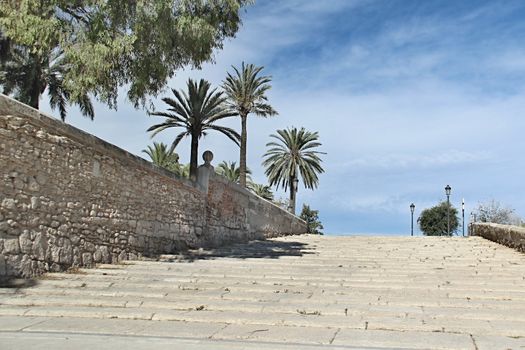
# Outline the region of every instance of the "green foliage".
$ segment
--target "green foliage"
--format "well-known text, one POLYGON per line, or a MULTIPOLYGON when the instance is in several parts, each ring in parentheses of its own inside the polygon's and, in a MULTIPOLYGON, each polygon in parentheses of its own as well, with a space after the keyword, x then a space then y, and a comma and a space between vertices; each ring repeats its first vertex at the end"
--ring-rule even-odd
POLYGON ((240 137, 236 131, 230 128, 216 125, 216 121, 236 115, 232 111, 227 108, 225 104, 225 98, 222 92, 217 92, 216 89, 211 89, 210 83, 202 79, 198 83, 189 78, 187 85, 188 92, 172 89, 175 99, 167 97, 162 99, 169 107, 167 112, 150 112, 149 114, 153 116, 159 116, 165 118, 164 122, 151 126, 147 131, 152 131, 152 137, 165 130, 171 128, 179 128, 184 129, 175 138, 171 145, 170 152, 172 152, 184 137, 191 136, 190 178, 195 180, 197 175, 198 149, 198 143, 200 138, 206 135, 208 131, 212 130, 217 131, 225 135, 238 145, 240 137))
POLYGON ((265 173, 268 178, 270 186, 284 187, 285 191, 290 187, 290 197, 291 211, 295 212, 295 195, 294 180, 301 178, 306 188, 313 189, 317 187, 319 182, 318 174, 324 172, 319 155, 325 153, 313 150, 322 145, 318 140, 319 136, 317 132, 310 132, 304 129, 293 128, 285 130, 278 130, 276 135, 269 135, 278 142, 271 142, 266 145, 269 149, 264 156, 263 166, 266 168, 265 173))
POLYGON ((9 45, 4 54, 5 58, 0 60, 0 84, 3 88, 3 94, 12 95, 16 99, 35 108, 38 108, 40 95, 47 89, 50 101, 50 105, 52 109, 58 108, 61 119, 65 120, 67 112, 67 105, 72 104, 76 104, 80 109, 83 115, 93 119, 94 115, 93 105, 90 98, 87 93, 80 95, 72 96, 67 83, 64 79, 65 74, 68 68, 68 64, 60 53, 56 52, 51 52, 49 56, 40 60, 25 47, 18 45, 9 45))
POLYGON ((180 177, 189 178, 189 164, 183 165, 178 162, 179 158, 179 155, 173 151, 169 149, 167 145, 161 142, 161 143, 154 142, 152 146, 148 145, 147 149, 142 151, 147 154, 150 158, 153 164, 166 169, 174 173, 180 177))
MULTIPOLYGON (((230 162, 222 161, 215 169, 216 173, 226 178, 230 181, 235 183, 239 183, 240 181, 240 168, 236 166, 236 162, 230 162)), ((250 169, 247 169, 248 179, 249 183, 251 180, 249 176, 251 173, 250 169)))
POLYGON ((177 163, 177 164, 169 169, 171 171, 178 175, 179 177, 186 178, 190 179, 190 163, 182 165, 184 164, 177 163))
POLYGON ((249 189, 257 195, 267 200, 272 201, 273 201, 274 197, 274 195, 272 191, 270 186, 261 184, 259 184, 253 183, 249 185, 249 189))
POLYGON ((447 236, 447 213, 450 209, 450 235, 456 232, 459 226, 458 212, 456 208, 446 203, 448 202, 441 202, 441 203, 431 208, 423 210, 420 216, 419 221, 420 228, 424 235, 431 236, 447 236))
POLYGON ((251 63, 247 65, 243 62, 240 70, 233 66, 234 74, 228 73, 226 79, 223 84, 223 88, 227 95, 229 104, 232 109, 235 109, 240 116, 246 116, 251 113, 264 117, 273 116, 278 113, 266 102, 268 101, 266 93, 271 87, 270 83, 272 79, 271 76, 259 76, 264 67, 257 67, 251 63))
MULTIPOLYGON (((64 90, 68 92, 70 100, 75 103, 90 93, 112 108, 116 107, 119 86, 128 86, 127 98, 136 106, 145 103, 148 95, 157 96, 176 71, 186 66, 200 67, 202 63, 210 61, 214 50, 222 48, 223 41, 234 36, 241 23, 240 10, 252 1, 242 0, 166 0, 144 1, 100 0, 70 1, 57 0, 12 0, 0 2, 0 32, 3 36, 0 59, 10 60, 6 54, 13 46, 26 51, 35 70, 33 77, 40 77, 47 68, 52 55, 58 53, 63 63, 63 76, 64 90)), ((38 82, 39 94, 45 89, 45 83, 38 82)), ((6 67, 2 65, 2 72, 7 73, 6 67)), ((22 91, 22 85, 16 89, 22 91)), ((5 79, 0 84, 4 85, 5 79)))
POLYGON ((152 146, 148 144, 147 149, 142 151, 147 154, 150 158, 153 164, 170 170, 174 165, 178 164, 179 157, 178 154, 173 151, 169 150, 167 145, 162 142, 160 143, 154 142, 152 146))
POLYGON ((234 74, 228 73, 226 79, 223 84, 223 88, 228 98, 229 107, 237 112, 241 119, 240 169, 240 182, 241 186, 246 187, 246 173, 247 167, 246 163, 247 151, 247 117, 251 112, 259 116, 265 117, 277 115, 277 112, 267 102, 266 92, 271 88, 271 76, 260 76, 263 67, 257 67, 252 64, 247 65, 243 62, 240 70, 233 66, 234 74))
POLYGON ((303 204, 303 207, 300 216, 300 218, 307 222, 307 232, 313 234, 318 234, 322 235, 324 234, 320 231, 324 228, 320 221, 318 216, 319 212, 318 210, 312 210, 309 205, 303 204))

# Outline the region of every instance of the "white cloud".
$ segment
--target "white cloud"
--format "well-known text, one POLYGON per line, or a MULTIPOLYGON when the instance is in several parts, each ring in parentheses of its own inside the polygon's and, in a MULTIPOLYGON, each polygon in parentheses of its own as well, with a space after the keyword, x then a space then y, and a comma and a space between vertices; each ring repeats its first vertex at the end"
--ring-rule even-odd
MULTIPOLYGON (((243 61, 266 66, 265 72, 274 78, 269 100, 281 115, 269 119, 249 117, 248 162, 258 182, 265 182, 261 160, 269 134, 292 125, 320 132, 326 173, 322 175, 319 189, 314 192, 300 189, 299 199, 324 212, 336 212, 348 219, 367 212, 405 213, 410 202, 415 201, 418 209, 434 204, 443 198, 443 188, 448 182, 453 186, 455 199, 465 196, 469 203, 489 196, 511 204, 525 213, 525 201, 516 189, 523 187, 516 175, 524 171, 521 161, 525 140, 522 135, 525 128, 525 83, 518 81, 508 82, 498 73, 521 72, 525 70, 523 49, 506 42, 509 36, 505 31, 499 43, 496 37, 479 44, 474 40, 469 40, 478 19, 486 17, 486 9, 462 18, 436 19, 413 18, 406 21, 394 20, 363 37, 349 33, 336 38, 331 37, 332 16, 375 4, 364 1, 307 2, 295 0, 260 2, 248 12, 237 38, 226 43, 223 51, 217 52, 215 65, 206 64, 201 71, 186 70, 178 73, 169 86, 182 88, 188 77, 197 78, 203 77, 218 85, 231 65, 238 65, 243 61)), ((155 120, 121 102, 118 112, 109 111, 98 105, 95 123, 72 114, 68 122, 137 154, 151 141, 145 131, 155 120)), ((238 149, 221 135, 211 134, 201 141, 200 150, 212 149, 217 160, 238 160, 238 149)), ((189 142, 183 142, 178 150, 184 162, 189 155, 189 142)), ((171 142, 173 132, 159 134, 157 140, 171 142)), ((239 121, 233 118, 225 124, 238 128, 239 121)), ((325 222, 328 231, 338 223, 325 222)), ((382 2, 377 2, 376 13, 380 13, 382 2)))

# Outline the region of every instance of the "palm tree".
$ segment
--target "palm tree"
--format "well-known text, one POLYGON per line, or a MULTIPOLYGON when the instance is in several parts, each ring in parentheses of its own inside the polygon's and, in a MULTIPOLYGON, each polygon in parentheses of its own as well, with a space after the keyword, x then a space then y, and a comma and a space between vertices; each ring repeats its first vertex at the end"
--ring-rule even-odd
POLYGON ((241 119, 241 134, 240 157, 240 185, 246 188, 246 181, 247 167, 246 163, 247 151, 247 116, 251 113, 264 117, 277 115, 277 112, 267 102, 266 92, 271 88, 270 84, 271 80, 271 76, 258 76, 264 67, 257 67, 252 64, 245 65, 243 61, 240 71, 234 66, 234 75, 228 73, 226 79, 223 83, 223 87, 228 97, 228 103, 231 108, 237 112, 241 119))
POLYGON ((257 195, 267 200, 272 201, 273 201, 274 197, 272 190, 271 192, 271 187, 267 185, 253 183, 253 184, 250 185, 250 189, 257 195))
POLYGON ((300 175, 306 188, 313 189, 317 187, 319 182, 318 175, 324 172, 319 155, 325 153, 313 150, 322 145, 318 140, 319 136, 317 132, 310 132, 304 129, 291 128, 286 130, 277 130, 277 135, 274 134, 269 136, 277 140, 266 145, 269 149, 264 156, 263 166, 266 167, 265 173, 268 177, 270 186, 276 185, 277 188, 281 186, 286 190, 290 187, 290 211, 295 214, 295 207, 297 187, 300 175))
POLYGON ((172 171, 179 165, 178 162, 179 157, 178 154, 172 151, 168 150, 168 146, 162 142, 160 143, 154 142, 152 146, 148 145, 146 150, 142 150, 142 152, 147 154, 151 158, 152 163, 160 167, 165 168, 172 171))
MULTIPOLYGON (((239 183, 240 181, 240 168, 236 166, 236 162, 230 162, 222 161, 216 168, 216 173, 226 178, 232 182, 239 183)), ((249 176, 251 173, 250 169, 246 170, 248 181, 251 182, 250 176, 249 176)))
POLYGON ((225 135, 238 145, 240 137, 236 131, 230 128, 216 125, 216 121, 237 115, 225 105, 226 100, 222 92, 218 92, 214 89, 210 90, 210 83, 202 79, 198 83, 189 78, 187 85, 188 92, 172 89, 175 99, 167 97, 161 99, 171 107, 165 112, 151 112, 148 114, 166 118, 165 122, 151 126, 147 131, 153 131, 152 137, 160 132, 170 128, 181 128, 184 130, 177 135, 170 147, 170 151, 173 151, 183 138, 187 136, 191 136, 190 178, 195 182, 197 177, 198 145, 199 139, 207 134, 209 130, 217 131, 225 135))
POLYGON ((40 56, 32 53, 26 48, 20 45, 13 45, 3 39, 2 46, 2 56, 0 60, 0 83, 4 94, 11 95, 16 99, 38 110, 41 95, 47 90, 50 105, 52 109, 58 108, 61 119, 65 120, 67 113, 66 108, 68 104, 74 104, 78 106, 82 114, 92 119, 94 118, 94 109, 88 94, 84 93, 79 96, 73 96, 68 88, 64 78, 69 66, 61 52, 56 50, 47 55, 40 56))
POLYGON ((179 163, 177 163, 177 166, 172 171, 180 177, 185 178, 190 178, 190 164, 185 164, 183 165, 179 163))

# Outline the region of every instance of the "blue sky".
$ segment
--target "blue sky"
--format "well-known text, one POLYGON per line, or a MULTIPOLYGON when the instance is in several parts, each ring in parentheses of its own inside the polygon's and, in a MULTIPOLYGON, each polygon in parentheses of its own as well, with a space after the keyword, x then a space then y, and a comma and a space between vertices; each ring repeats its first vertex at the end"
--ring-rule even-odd
MULTIPOLYGON (((525 1, 414 1, 332 0, 328 1, 290 0, 258 1, 243 13, 244 23, 236 38, 226 42, 222 51, 215 52, 215 64, 205 64, 201 70, 182 70, 169 82, 169 87, 182 88, 188 78, 206 78, 218 87, 231 66, 246 62, 265 66, 264 72, 273 76, 273 87, 269 94, 270 102, 281 115, 268 119, 253 117, 248 121, 249 133, 248 163, 257 182, 266 182, 260 162, 270 135, 277 129, 296 126, 319 132, 323 145, 325 174, 321 175, 319 188, 315 191, 299 188, 299 204, 306 202, 319 211, 327 234, 367 233, 410 234, 410 202, 416 203, 416 213, 445 199, 444 188, 448 183, 452 188, 452 203, 459 207, 465 197, 467 216, 479 202, 495 199, 525 215, 525 198, 523 194, 524 152, 525 68, 525 1)), ((118 112, 97 104, 95 122, 84 119, 73 108, 68 119, 69 123, 138 155, 151 141, 145 130, 157 120, 146 115, 145 111, 133 109, 122 92, 118 112)), ((215 155, 215 163, 225 160, 238 161, 238 150, 227 138, 211 133, 201 143, 200 150, 211 149, 215 155)), ((177 148, 184 162, 189 158, 189 139, 177 148)), ((175 135, 175 131, 159 135, 155 140, 169 143, 175 135)), ((239 128, 240 120, 232 119, 224 124, 239 128)), ((157 109, 164 109, 163 102, 157 101, 157 109)))

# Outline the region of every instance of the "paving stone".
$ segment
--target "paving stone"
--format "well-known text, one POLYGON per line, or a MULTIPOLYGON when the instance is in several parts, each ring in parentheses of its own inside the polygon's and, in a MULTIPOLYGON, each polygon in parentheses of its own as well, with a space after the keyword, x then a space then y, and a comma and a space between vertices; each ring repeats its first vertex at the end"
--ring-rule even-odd
POLYGON ((478 350, 507 350, 511 349, 516 350, 525 349, 525 337, 510 337, 496 336, 478 335, 474 335, 473 338, 478 350))
POLYGON ((123 335, 130 334, 136 334, 150 326, 151 322, 142 320, 112 319, 74 318, 76 317, 39 317, 40 322, 30 325, 24 329, 24 332, 46 332, 69 333, 107 334, 123 335))
POLYGON ((45 321, 47 318, 34 317, 30 317, 8 316, 0 316, 0 331, 18 331, 40 323, 45 321))
POLYGON ((382 348, 483 349, 521 349, 525 335, 525 255, 480 238, 402 237, 324 237, 306 236, 278 238, 276 242, 299 242, 303 246, 300 254, 263 257, 253 250, 239 258, 242 246, 195 253, 192 258, 164 256, 164 261, 134 261, 119 265, 99 265, 94 269, 83 269, 77 274, 48 274, 31 287, 0 289, 0 343, 22 347, 42 335, 42 344, 55 345, 65 333, 71 346, 85 341, 97 347, 105 341, 124 346, 133 338, 131 349, 149 341, 162 347, 176 345, 185 349, 235 349, 382 348))
MULTIPOLYGON (((18 333, 0 333, 0 342, 3 346, 2 350, 17 350, 21 349, 44 350, 64 350, 90 348, 101 350, 113 350, 117 348, 129 350, 162 349, 207 350, 211 349, 217 350, 303 350, 325 348, 332 350, 347 350, 351 349, 372 350, 386 350, 386 348, 334 346, 324 346, 305 344, 262 342, 215 340, 160 337, 138 337, 107 335, 61 334, 44 334, 38 333, 32 334, 24 333, 22 338, 18 333)), ((396 350, 403 350, 401 347, 396 350)))
POLYGON ((346 345, 370 347, 392 348, 396 348, 400 347, 410 349, 447 349, 470 349, 475 350, 475 347, 469 335, 465 334, 437 333, 408 331, 410 332, 396 331, 366 330, 352 330, 342 329, 337 334, 331 344, 338 345, 346 345))
POLYGON ((235 324, 230 324, 213 335, 212 339, 225 339, 244 340, 289 343, 316 344, 323 344, 328 345, 333 339, 338 331, 338 329, 332 328, 304 327, 274 326, 270 325, 258 324, 243 325, 235 324))

